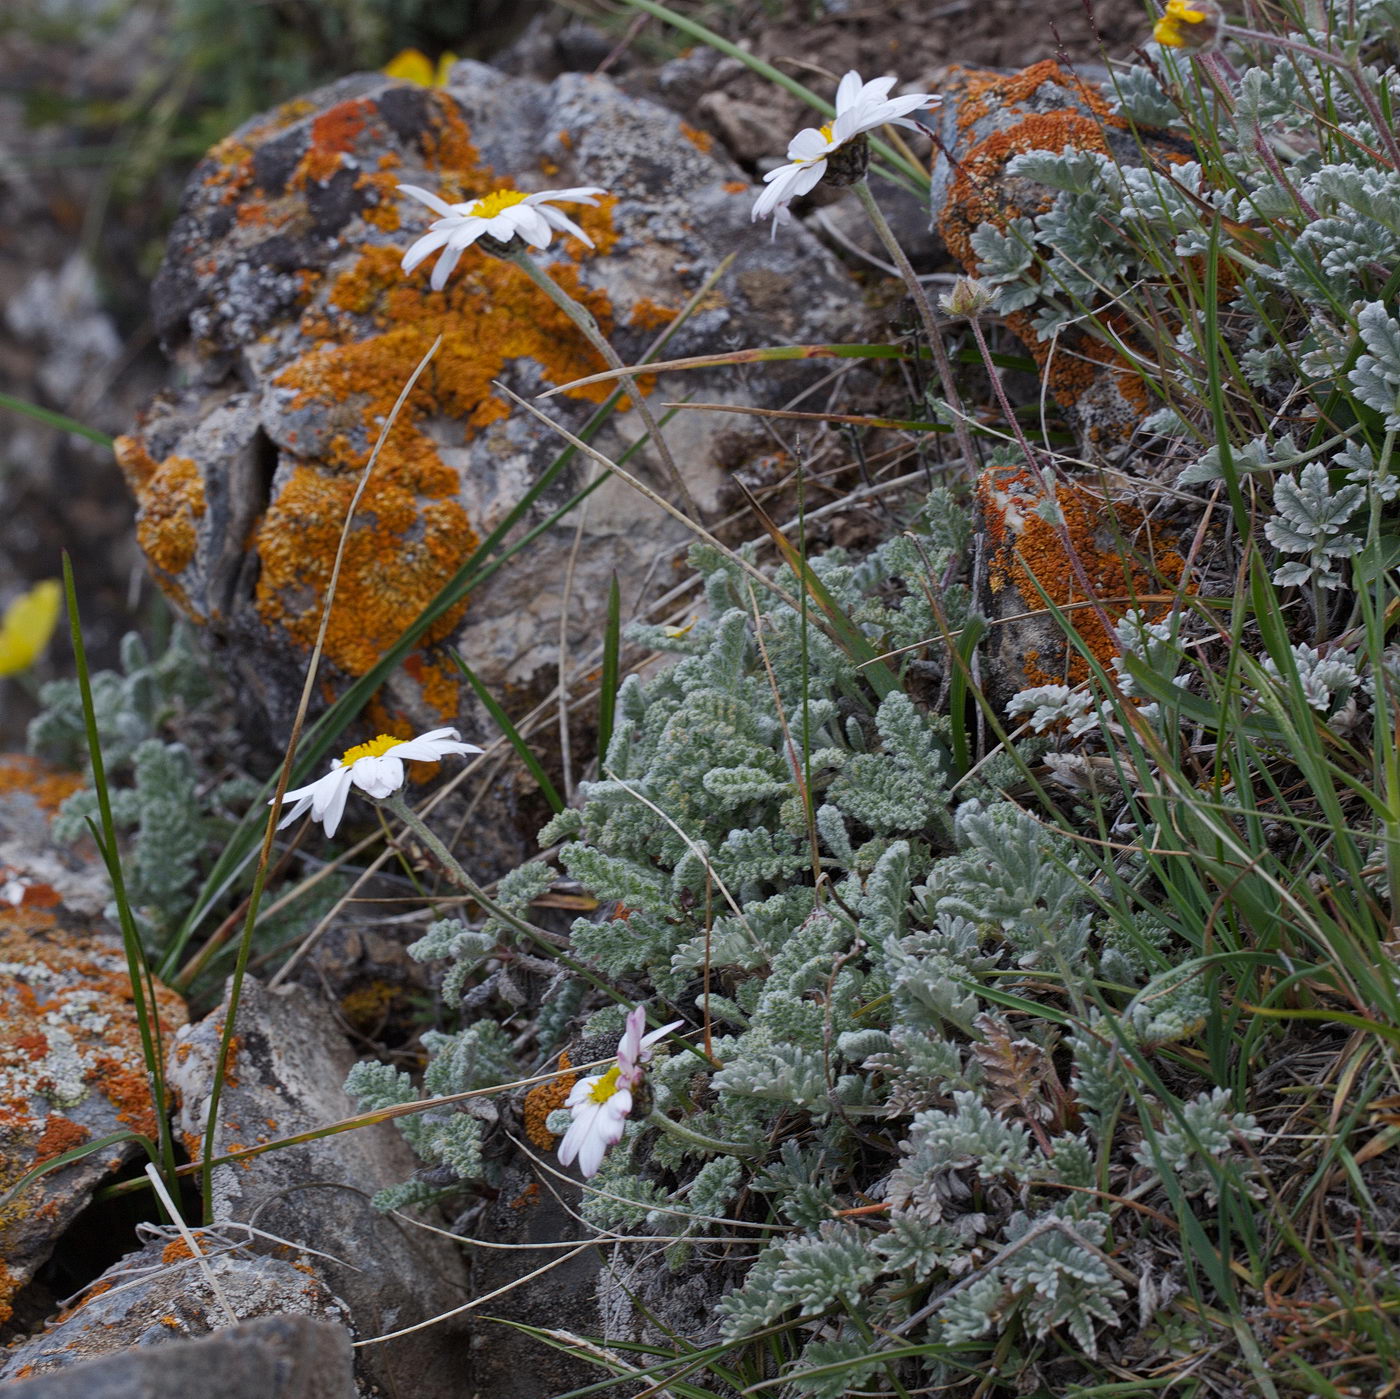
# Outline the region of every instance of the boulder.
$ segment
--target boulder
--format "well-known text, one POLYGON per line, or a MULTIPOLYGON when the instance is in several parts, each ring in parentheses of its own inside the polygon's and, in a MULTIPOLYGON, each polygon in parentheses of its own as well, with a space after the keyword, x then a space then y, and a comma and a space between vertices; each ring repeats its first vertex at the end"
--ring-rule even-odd
MULTIPOLYGON (((87 1288, 79 1299, 44 1331, 0 1354, 0 1382, 30 1380, 39 1395, 139 1395, 150 1390, 99 1387, 103 1383, 149 1383, 163 1372, 189 1374, 188 1342, 237 1321, 266 1317, 281 1321, 280 1335, 262 1333, 262 1347, 282 1350, 297 1331, 297 1318, 313 1319, 345 1336, 347 1313, 316 1274, 298 1261, 255 1253, 238 1242, 202 1231, 196 1236, 206 1255, 202 1265, 180 1238, 154 1240, 118 1261, 87 1288), (35 1376, 52 1376, 40 1385, 35 1376)), ((249 1339, 246 1326, 223 1330, 221 1344, 201 1351, 207 1369, 197 1392, 215 1399, 214 1385, 235 1374, 228 1352, 249 1339)), ((318 1327, 313 1349, 330 1378, 349 1370, 346 1340, 332 1340, 318 1327)), ((322 1390, 327 1399, 340 1399, 348 1393, 344 1386, 322 1390)), ((250 1359, 247 1376, 264 1368, 250 1359)), ((254 1391, 229 1389, 228 1399, 254 1391)), ((296 1391, 267 1389, 268 1396, 296 1391)))
MULTIPOLYGON (((49 824, 61 801, 82 785, 82 779, 23 756, 0 757, 0 1197, 29 1170, 84 1144, 127 1129, 154 1140, 157 1124, 121 937, 100 912, 109 895, 105 873, 90 843, 85 851, 55 847, 48 838, 49 824)), ((95 1188, 139 1150, 134 1142, 124 1140, 41 1176, 0 1206, 0 1326, 11 1318, 13 1300, 51 1254, 58 1238, 89 1202, 95 1188)), ((186 1018, 181 997, 156 983, 155 994, 161 1032, 168 1037, 186 1018)))
MULTIPOLYGON (((861 293, 803 229, 775 242, 749 219, 754 188, 707 134, 601 77, 568 73, 547 84, 460 62, 442 90, 360 74, 253 120, 213 149, 193 174, 153 293, 156 324, 183 386, 156 398, 118 452, 139 507, 138 538, 157 581, 221 650, 245 698, 249 725, 285 735, 314 638, 346 508, 398 394, 438 334, 444 340, 377 458, 351 532, 323 660, 323 701, 376 662, 560 454, 561 439, 498 394, 496 380, 529 397, 603 367, 572 325, 515 267, 472 249, 442 293, 430 290, 427 266, 405 275, 398 263, 432 215, 395 191, 401 181, 467 200, 508 184, 527 189, 595 184, 611 192, 598 209, 571 209, 596 246, 561 237, 540 259, 589 308, 626 362, 636 362, 731 253, 736 258, 665 348, 668 357, 765 344, 860 339, 861 293)), ((446 652, 457 647, 495 694, 553 684, 573 514, 431 624, 384 697, 394 714, 417 726, 479 719, 446 652)), ((623 485, 609 481, 591 498, 569 598, 568 644, 582 653, 598 643, 612 574, 617 573, 627 616, 653 567, 667 567, 687 532, 623 485)), ((665 433, 699 507, 712 511, 759 434, 723 414, 678 413, 665 433)), ((775 405, 815 377, 811 367, 787 364, 743 377, 722 370, 671 378, 657 396, 775 405)), ((543 522, 588 479, 588 463, 572 459, 515 531, 543 522)), ((571 390, 546 406, 569 429, 580 430, 610 394, 606 384, 571 390)), ((644 435, 635 411, 610 419, 596 440, 614 459, 644 435)), ((664 494, 673 486, 646 445, 628 463, 664 494)))
POLYGON ((349 1338, 341 1327, 297 1313, 284 1313, 226 1328, 204 1339, 126 1351, 14 1384, 10 1390, 16 1399, 184 1399, 195 1391, 207 1399, 355 1399, 349 1338))
MULTIPOLYGON (((213 1179, 214 1218, 219 1225, 247 1223, 309 1251, 297 1263, 339 1299, 356 1340, 369 1340, 451 1311, 468 1300, 462 1263, 454 1245, 371 1207, 374 1192, 410 1177, 418 1164, 397 1130, 388 1124, 356 1129, 216 1167, 213 1179)), ((356 1106, 340 1088, 355 1059, 343 1032, 323 1000, 299 985, 270 991, 250 977, 244 984, 220 1108, 215 1150, 220 1155, 323 1127, 355 1114, 356 1106)), ((457 1399, 464 1391, 467 1345, 460 1322, 435 1326, 399 1340, 357 1349, 357 1370, 364 1383, 426 1399, 457 1399)), ((177 1123, 192 1158, 199 1156, 225 1014, 223 1006, 176 1036, 169 1075, 180 1101, 177 1123)))

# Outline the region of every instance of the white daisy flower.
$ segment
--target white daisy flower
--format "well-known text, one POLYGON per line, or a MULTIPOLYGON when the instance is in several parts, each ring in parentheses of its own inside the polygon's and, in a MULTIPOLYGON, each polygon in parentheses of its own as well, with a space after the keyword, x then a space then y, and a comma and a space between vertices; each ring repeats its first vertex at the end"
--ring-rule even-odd
POLYGON ((441 291, 465 249, 485 235, 505 244, 518 236, 537 250, 547 247, 556 231, 572 234, 591 249, 593 242, 576 223, 551 205, 554 200, 597 206, 597 196, 607 193, 602 187, 578 187, 527 194, 522 191, 499 189, 476 200, 452 205, 420 186, 398 185, 400 191, 418 200, 440 215, 428 232, 410 247, 400 265, 408 273, 432 253, 443 248, 430 278, 432 289, 441 291))
POLYGON ((349 748, 340 759, 333 760, 331 771, 317 781, 285 793, 280 830, 297 820, 309 809, 314 820, 322 822, 327 836, 333 836, 340 822, 352 785, 374 799, 384 799, 403 786, 405 779, 404 761, 437 761, 450 754, 479 754, 483 749, 460 741, 456 728, 440 728, 408 740, 382 734, 368 742, 349 748))
POLYGON ((811 191, 827 172, 828 158, 857 136, 886 124, 918 129, 907 117, 908 113, 940 103, 940 97, 922 92, 890 99, 887 94, 897 79, 890 75, 863 83, 858 73, 852 69, 841 79, 835 98, 836 116, 819 128, 804 128, 790 142, 787 153, 789 163, 765 174, 766 189, 757 197, 751 214, 754 221, 773 214, 775 230, 790 219, 790 201, 811 191))
POLYGON ((634 1092, 644 1078, 642 1066, 651 1060, 654 1043, 683 1024, 679 1019, 644 1035, 645 1009, 639 1006, 629 1013, 617 1053, 618 1063, 601 1075, 586 1076, 574 1085, 565 1103, 574 1117, 557 1151, 561 1165, 568 1166, 577 1158, 581 1174, 586 1180, 597 1173, 607 1148, 619 1141, 634 1102, 634 1092))

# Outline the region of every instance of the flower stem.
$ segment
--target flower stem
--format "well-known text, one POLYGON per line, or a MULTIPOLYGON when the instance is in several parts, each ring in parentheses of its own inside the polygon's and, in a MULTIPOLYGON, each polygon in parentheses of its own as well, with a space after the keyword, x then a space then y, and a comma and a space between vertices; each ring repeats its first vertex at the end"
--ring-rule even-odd
POLYGON ((601 331, 591 312, 562 288, 524 248, 512 247, 508 255, 530 278, 570 319, 611 368, 620 372, 666 470, 671 477, 687 514, 696 521, 700 518, 698 507, 634 376, 628 372, 616 352, 601 331))
POLYGON ((677 1139, 700 1149, 742 1157, 757 1157, 761 1150, 754 1146, 725 1141, 705 1135, 687 1127, 654 1109, 647 1118, 648 1123, 669 1133, 677 1139))
POLYGON ((471 897, 485 913, 535 941, 542 941, 551 947, 567 945, 559 936, 537 927, 503 909, 488 896, 470 877, 443 843, 402 797, 401 792, 394 792, 380 803, 409 828, 435 857, 448 877, 471 897))
POLYGON ((954 380, 951 366, 933 310, 923 286, 880 209, 866 178, 861 178, 852 187, 866 211, 878 236, 906 284, 918 311, 945 397, 952 411, 954 436, 967 470, 972 471, 979 462, 967 423, 966 413, 954 380))

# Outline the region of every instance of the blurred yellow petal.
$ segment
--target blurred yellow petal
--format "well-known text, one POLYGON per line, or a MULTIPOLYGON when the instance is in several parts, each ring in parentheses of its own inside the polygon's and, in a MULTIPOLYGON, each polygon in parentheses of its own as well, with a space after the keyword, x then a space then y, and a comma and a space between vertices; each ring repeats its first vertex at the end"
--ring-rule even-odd
POLYGON ((62 608, 62 588, 57 580, 44 580, 10 604, 0 622, 0 676, 15 674, 29 668, 48 645, 62 608))
POLYGON ((677 639, 689 633, 696 624, 697 618, 693 616, 686 624, 679 626, 667 626, 662 629, 667 638, 677 639))
POLYGON ((382 70, 386 76, 404 80, 426 87, 434 86, 437 76, 431 60, 422 52, 413 48, 406 48, 394 57, 382 70))
POLYGON ((421 51, 414 48, 403 49, 382 71, 386 76, 412 82, 425 87, 445 87, 449 70, 458 60, 456 55, 450 52, 442 54, 435 65, 429 57, 421 51))

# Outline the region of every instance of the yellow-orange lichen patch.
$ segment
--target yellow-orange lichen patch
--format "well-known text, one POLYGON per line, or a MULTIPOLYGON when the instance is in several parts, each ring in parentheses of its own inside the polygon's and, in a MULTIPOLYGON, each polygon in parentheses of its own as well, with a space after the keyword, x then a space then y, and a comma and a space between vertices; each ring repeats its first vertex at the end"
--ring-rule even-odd
POLYGON ((370 193, 373 197, 361 211, 361 216, 366 222, 387 233, 393 233, 399 230, 402 221, 399 207, 397 187, 400 178, 389 167, 376 172, 367 171, 360 174, 355 183, 356 191, 370 193))
POLYGON ((560 1075, 530 1089, 526 1096, 524 1106, 524 1122, 528 1139, 541 1150, 548 1151, 555 1149, 556 1136, 548 1130, 546 1123, 550 1113, 563 1106, 578 1076, 569 1072, 571 1061, 567 1052, 560 1052, 557 1064, 560 1075))
POLYGON ((472 190, 474 184, 489 186, 493 178, 490 168, 482 164, 479 151, 471 139, 470 131, 454 98, 442 90, 432 88, 426 94, 431 109, 420 138, 425 164, 440 174, 449 189, 453 181, 467 180, 470 184, 460 185, 457 193, 443 193, 443 197, 453 202, 485 192, 484 188, 472 190))
POLYGON ((8 793, 21 793, 30 798, 45 815, 53 815, 64 800, 84 785, 83 778, 79 775, 58 770, 39 759, 25 755, 8 754, 0 756, 0 800, 8 793))
MULTIPOLYGON (((1013 157, 1035 151, 1088 150, 1107 153, 1108 147, 1099 121, 1073 110, 1026 115, 1011 125, 994 131, 965 151, 958 163, 947 206, 940 220, 940 230, 949 248, 964 266, 972 271, 978 266, 970 235, 984 222, 1002 229, 1017 215, 1040 213, 1043 209, 1020 209, 1004 205, 999 181, 1006 165, 1013 157)), ((1046 207, 1054 198, 1053 191, 1044 196, 1046 207)))
POLYGON ((1055 60, 1047 59, 1031 65, 1017 73, 1006 75, 987 70, 953 69, 953 82, 960 88, 963 98, 959 111, 959 125, 964 127, 997 111, 1029 101, 1046 84, 1064 89, 1067 101, 1079 103, 1108 125, 1123 128, 1127 122, 1113 112, 1099 90, 1060 66, 1055 60))
MULTIPOLYGON (((420 448, 417 463, 381 458, 369 482, 347 541, 342 574, 326 637, 326 656, 346 674, 363 675, 421 612, 476 543, 464 510, 455 500, 423 500, 428 455, 433 467, 442 467, 436 456, 420 448)), ((256 548, 263 564, 255 595, 260 616, 278 625, 308 651, 315 642, 320 613, 343 524, 356 480, 304 463, 295 467, 256 531, 256 548)), ((449 634, 462 616, 460 607, 444 615, 427 631, 426 643, 449 634)))
MULTIPOLYGON (((1132 539, 1147 528, 1143 514, 1133 506, 1108 502, 1084 486, 1060 483, 1054 499, 1063 521, 1064 533, 1037 511, 1044 498, 1031 474, 1018 468, 992 468, 982 474, 977 488, 989 550, 989 586, 994 595, 1013 588, 1018 600, 1016 610, 1043 612, 1046 598, 1063 610, 1090 653, 1105 669, 1120 650, 1119 642, 1087 600, 1074 561, 1076 557, 1107 618, 1115 624, 1134 605, 1154 620, 1169 609, 1160 594, 1180 586, 1186 563, 1174 549, 1154 546, 1150 569, 1132 558, 1132 539), (1074 558, 1065 547, 1065 535, 1074 558)), ((1088 663, 1076 650, 1069 648, 1059 672, 1046 670, 1039 655, 1028 651, 1023 658, 1027 684, 1078 683, 1089 677, 1088 663)))
POLYGON ((659 304, 649 298, 644 298, 638 300, 632 307, 628 317, 629 326, 644 331, 659 330, 668 327, 678 314, 676 310, 659 304))
POLYGON ((86 1142, 91 1136, 89 1129, 56 1112, 50 1116, 34 1146, 34 1165, 45 1163, 86 1142))
POLYGON ((172 455, 152 469, 148 469, 149 456, 141 448, 134 451, 126 448, 119 456, 141 508, 137 524, 137 538, 146 556, 159 571, 163 587, 190 564, 196 552, 198 522, 206 513, 204 481, 196 463, 190 458, 172 455))
MULTIPOLYGON (((429 648, 406 657, 403 668, 418 685, 423 701, 439 714, 445 717, 455 713, 459 697, 459 674, 448 651, 441 648, 429 648)), ((409 763, 410 777, 416 781, 423 770, 436 769, 437 765, 409 763)))
POLYGON ((681 121, 680 128, 681 135, 703 154, 708 154, 712 151, 714 144, 714 138, 711 133, 695 127, 685 121, 681 121))

